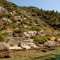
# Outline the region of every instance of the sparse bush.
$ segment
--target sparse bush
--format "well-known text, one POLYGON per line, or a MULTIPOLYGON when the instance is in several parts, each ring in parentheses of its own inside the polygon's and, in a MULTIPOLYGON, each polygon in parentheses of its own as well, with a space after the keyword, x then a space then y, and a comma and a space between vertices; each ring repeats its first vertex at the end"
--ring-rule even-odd
POLYGON ((5 33, 0 33, 0 41, 4 41, 4 37, 5 39, 8 35, 5 33))
POLYGON ((36 42, 40 44, 44 44, 42 43, 46 42, 46 38, 42 36, 36 36, 34 40, 36 42))
POLYGON ((12 47, 16 44, 13 43, 8 44, 12 47))
POLYGON ((18 36, 22 36, 22 30, 18 28, 13 31, 13 36, 16 36, 14 37, 18 36))

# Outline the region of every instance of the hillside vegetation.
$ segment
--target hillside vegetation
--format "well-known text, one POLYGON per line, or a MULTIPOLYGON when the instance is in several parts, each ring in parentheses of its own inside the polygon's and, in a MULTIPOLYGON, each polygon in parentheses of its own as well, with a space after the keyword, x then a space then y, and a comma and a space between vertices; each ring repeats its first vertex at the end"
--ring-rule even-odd
POLYGON ((52 37, 52 36, 59 37, 60 35, 59 30, 60 32, 60 13, 56 11, 56 13, 54 10, 50 11, 46 10, 48 11, 46 11, 42 9, 40 9, 36 7, 28 6, 29 7, 22 6, 18 6, 13 3, 10 2, 5 0, 0 0, 0 41, 4 41, 9 37, 21 37, 25 39, 27 38, 30 39, 28 38, 33 39, 36 41, 38 41, 38 43, 43 43, 52 37))

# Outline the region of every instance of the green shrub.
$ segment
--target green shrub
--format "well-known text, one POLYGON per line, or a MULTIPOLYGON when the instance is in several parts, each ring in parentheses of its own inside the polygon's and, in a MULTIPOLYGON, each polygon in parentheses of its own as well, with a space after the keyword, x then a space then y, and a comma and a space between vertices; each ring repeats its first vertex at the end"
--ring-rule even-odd
POLYGON ((0 33, 0 41, 4 41, 4 37, 5 39, 8 35, 5 33, 0 33))
POLYGON ((42 44, 46 42, 46 37, 44 36, 39 36, 35 37, 34 41, 37 43, 42 44))
POLYGON ((42 29, 38 26, 32 26, 31 29, 32 30, 40 31, 42 29))
POLYGON ((9 44, 12 48, 15 44, 13 42, 9 44))
POLYGON ((18 37, 22 36, 22 30, 18 28, 14 30, 13 31, 13 35, 14 37, 18 36, 18 37))

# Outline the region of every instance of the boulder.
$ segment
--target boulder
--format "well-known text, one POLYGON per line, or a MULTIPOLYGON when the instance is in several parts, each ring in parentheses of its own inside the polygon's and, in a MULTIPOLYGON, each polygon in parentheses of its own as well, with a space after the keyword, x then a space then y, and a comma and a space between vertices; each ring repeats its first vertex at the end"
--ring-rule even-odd
POLYGON ((30 43, 29 46, 35 49, 39 49, 39 47, 35 45, 37 44, 33 43, 30 43))
POLYGON ((31 49, 31 47, 25 43, 23 41, 21 44, 22 49, 27 49, 25 50, 31 49))
POLYGON ((0 57, 10 57, 9 54, 9 50, 7 46, 5 46, 3 42, 0 42, 0 57))
POLYGON ((56 46, 56 42, 54 41, 47 41, 44 45, 45 48, 49 50, 54 50, 56 46))
POLYGON ((52 41, 54 41, 56 39, 53 35, 50 39, 52 41))
POLYGON ((8 14, 8 12, 5 8, 0 6, 0 13, 3 13, 8 14))
POLYGON ((48 41, 44 44, 47 46, 55 46, 56 42, 55 44, 55 41, 48 41))
POLYGON ((59 42, 60 44, 60 38, 56 40, 58 41, 56 42, 59 42))

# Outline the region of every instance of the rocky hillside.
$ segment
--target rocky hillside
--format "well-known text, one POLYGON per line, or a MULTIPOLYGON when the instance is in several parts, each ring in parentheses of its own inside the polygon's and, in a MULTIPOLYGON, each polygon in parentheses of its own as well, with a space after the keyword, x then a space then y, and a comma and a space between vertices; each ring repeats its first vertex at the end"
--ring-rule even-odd
POLYGON ((10 37, 12 41, 15 40, 16 43, 17 39, 12 39, 13 38, 15 37, 16 38, 18 37, 22 39, 20 40, 26 40, 33 39, 34 41, 34 43, 38 44, 36 43, 42 44, 46 42, 48 39, 49 41, 52 36, 56 38, 55 39, 59 38, 60 36, 60 31, 59 33, 60 29, 60 12, 59 14, 56 10, 56 13, 53 9, 53 11, 47 11, 40 9, 39 8, 30 6, 28 7, 23 6, 23 7, 15 5, 15 4, 5 0, 0 0, 0 41, 7 42, 5 41, 10 40, 8 38, 10 37))

